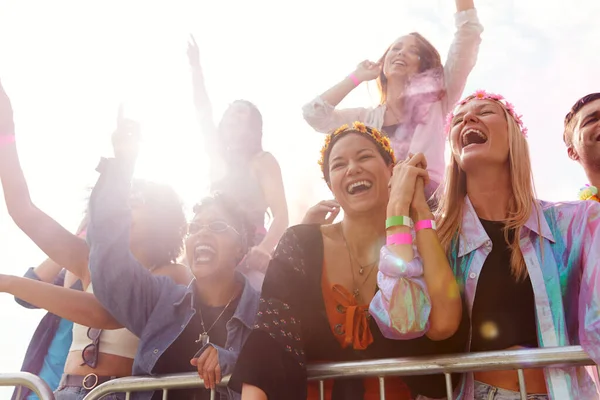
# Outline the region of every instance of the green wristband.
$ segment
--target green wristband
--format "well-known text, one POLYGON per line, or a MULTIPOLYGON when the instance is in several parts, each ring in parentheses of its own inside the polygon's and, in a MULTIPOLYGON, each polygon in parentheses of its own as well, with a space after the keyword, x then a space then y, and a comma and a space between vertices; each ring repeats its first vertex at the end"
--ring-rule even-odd
POLYGON ((407 216, 393 216, 386 219, 386 230, 393 227, 400 226, 405 226, 411 228, 413 227, 413 222, 411 218, 407 216))

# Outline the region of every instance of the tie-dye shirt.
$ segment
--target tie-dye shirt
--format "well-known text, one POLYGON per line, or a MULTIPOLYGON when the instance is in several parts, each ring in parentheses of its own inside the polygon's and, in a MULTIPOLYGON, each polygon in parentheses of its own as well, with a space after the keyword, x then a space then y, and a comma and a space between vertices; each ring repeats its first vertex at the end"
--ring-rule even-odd
MULTIPOLYGON (((596 363, 600 363, 600 203, 584 201, 556 203, 537 201, 532 214, 522 230, 520 244, 534 291, 536 309, 539 347, 550 347, 580 345, 596 363)), ((484 263, 492 248, 492 243, 485 231, 468 197, 466 197, 460 238, 453 243, 450 255, 450 262, 458 282, 464 289, 469 310, 472 311, 479 276, 484 263)), ((556 400, 597 400, 599 391, 591 377, 591 368, 579 367, 564 368, 549 368, 544 371, 550 398, 556 400)), ((473 400, 473 373, 468 373, 461 387, 459 399, 473 400)))

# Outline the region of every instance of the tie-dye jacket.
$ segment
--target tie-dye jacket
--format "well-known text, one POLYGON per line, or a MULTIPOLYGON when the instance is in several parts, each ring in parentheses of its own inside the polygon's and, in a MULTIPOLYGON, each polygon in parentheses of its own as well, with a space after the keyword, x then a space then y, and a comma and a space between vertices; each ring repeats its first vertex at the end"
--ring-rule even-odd
MULTIPOLYGON (((556 203, 537 201, 532 214, 521 233, 520 244, 533 287, 536 307, 539 347, 548 347, 580 345, 596 363, 600 363, 600 203, 585 201, 556 203)), ((450 261, 458 282, 464 289, 469 310, 471 314, 479 276, 483 265, 492 248, 492 243, 481 224, 470 200, 466 197, 460 238, 453 243, 450 255, 450 261)), ((588 372, 590 368, 573 367, 569 368, 551 368, 544 370, 549 395, 552 400, 596 400, 600 398, 596 386, 588 372)), ((468 373, 461 386, 459 399, 473 400, 473 373, 468 373)))

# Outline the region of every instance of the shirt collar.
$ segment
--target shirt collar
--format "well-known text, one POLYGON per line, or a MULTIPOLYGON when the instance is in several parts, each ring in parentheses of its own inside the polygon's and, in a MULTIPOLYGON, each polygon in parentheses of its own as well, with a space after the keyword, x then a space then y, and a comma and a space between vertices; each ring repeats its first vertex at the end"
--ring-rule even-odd
MULTIPOLYGON (((468 196, 465 196, 465 206, 463 212, 463 217, 459 242, 459 249, 458 256, 461 257, 477 249, 486 243, 489 239, 487 234, 480 221, 468 196)), ((539 201, 534 201, 532 205, 532 213, 524 225, 525 228, 539 236, 541 236, 550 241, 555 242, 554 238, 543 212, 542 205, 539 201)))
MULTIPOLYGON (((253 288, 248 279, 243 274, 238 271, 236 274, 236 279, 244 284, 244 287, 234 314, 232 318, 238 320, 251 330, 254 326, 254 322, 258 308, 260 294, 257 290, 253 288)), ((196 288, 195 283, 196 279, 194 278, 188 285, 186 290, 182 297, 173 304, 176 308, 182 304, 188 299, 191 307, 194 308, 194 301, 196 288)))

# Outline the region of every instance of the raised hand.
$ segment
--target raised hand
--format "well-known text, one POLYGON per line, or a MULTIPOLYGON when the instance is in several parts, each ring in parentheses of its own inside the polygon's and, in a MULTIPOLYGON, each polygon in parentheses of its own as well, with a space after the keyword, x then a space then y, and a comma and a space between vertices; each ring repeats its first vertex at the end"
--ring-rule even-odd
POLYGON ((338 202, 334 200, 324 200, 309 209, 302 220, 302 224, 316 224, 320 225, 329 224, 333 223, 340 211, 340 206, 338 202))
POLYGON ((190 37, 188 41, 188 48, 187 50, 188 60, 191 66, 194 67, 200 66, 200 55, 198 46, 193 35, 190 34, 190 37))
MULTIPOLYGON (((418 205, 416 203, 413 207, 413 201, 415 194, 418 179, 422 178, 424 186, 429 182, 429 176, 426 167, 427 163, 425 157, 422 153, 407 157, 407 160, 400 162, 394 167, 393 174, 390 180, 389 186, 390 190, 390 197, 388 203, 388 215, 403 215, 404 210, 412 209, 418 205)), ((424 192, 422 188, 423 194, 424 199, 424 192)))
POLYGON ((124 117, 123 105, 120 105, 117 120, 117 128, 112 136, 112 141, 115 158, 119 158, 131 160, 135 160, 138 154, 141 137, 141 132, 139 123, 124 117))
POLYGON ((10 99, 5 91, 0 80, 0 136, 5 136, 7 137, 14 136, 15 132, 14 124, 13 111, 10 99))
POLYGON ((362 82, 364 82, 376 79, 380 74, 382 65, 368 60, 365 60, 358 64, 356 69, 353 74, 358 79, 362 82))

